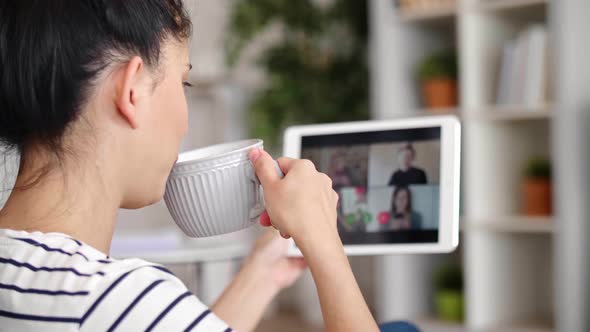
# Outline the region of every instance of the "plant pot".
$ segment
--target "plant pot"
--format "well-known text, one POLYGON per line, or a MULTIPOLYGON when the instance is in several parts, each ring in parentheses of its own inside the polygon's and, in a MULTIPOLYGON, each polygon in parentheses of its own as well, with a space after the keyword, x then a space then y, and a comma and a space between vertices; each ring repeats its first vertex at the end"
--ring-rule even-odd
POLYGON ((449 78, 435 78, 433 79, 429 79, 422 82, 422 90, 424 101, 428 109, 429 108, 444 108, 455 107, 457 104, 457 81, 449 78))
POLYGON ((525 215, 538 216, 552 215, 552 187, 550 179, 536 178, 526 178, 523 183, 522 189, 523 199, 522 198, 523 206, 523 212, 525 215))
POLYGON ((435 294, 435 307, 436 313, 439 318, 443 320, 452 321, 463 321, 464 304, 464 300, 462 291, 452 290, 438 290, 435 294))

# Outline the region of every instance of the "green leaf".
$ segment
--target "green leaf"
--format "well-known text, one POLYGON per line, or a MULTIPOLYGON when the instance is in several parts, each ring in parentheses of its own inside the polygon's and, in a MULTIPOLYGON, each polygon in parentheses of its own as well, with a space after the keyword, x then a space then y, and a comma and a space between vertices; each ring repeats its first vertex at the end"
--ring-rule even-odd
POLYGON ((244 47, 271 22, 280 22, 284 25, 285 39, 266 49, 259 60, 259 64, 264 68, 268 76, 267 86, 256 95, 249 109, 249 122, 252 134, 265 140, 265 145, 270 146, 280 144, 282 131, 289 125, 360 120, 369 119, 368 101, 369 93, 368 86, 367 43, 368 33, 366 0, 334 0, 332 6, 327 8, 317 8, 312 0, 289 1, 285 0, 236 0, 230 28, 230 37, 227 42, 229 62, 235 61, 244 47))
POLYGON ((458 75, 457 62, 456 55, 450 51, 441 52, 435 53, 424 58, 418 67, 418 76, 421 81, 436 78, 447 78, 456 79, 458 75))
POLYGON ((463 288, 463 280, 462 269, 458 264, 454 263, 446 263, 436 268, 434 275, 435 290, 452 290, 461 291, 463 288))
POLYGON ((551 169, 551 165, 550 161, 546 158, 540 157, 536 157, 529 160, 526 166, 525 171, 525 176, 531 178, 550 179, 552 171, 551 169))

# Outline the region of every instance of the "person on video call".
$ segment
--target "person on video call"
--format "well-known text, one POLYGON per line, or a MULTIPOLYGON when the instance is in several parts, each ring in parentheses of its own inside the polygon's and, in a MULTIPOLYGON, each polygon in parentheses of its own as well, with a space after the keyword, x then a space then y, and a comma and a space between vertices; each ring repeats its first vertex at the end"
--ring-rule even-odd
POLYGON ((412 197, 410 189, 405 186, 397 186, 392 195, 390 217, 390 221, 387 225, 387 229, 400 230, 417 230, 421 229, 422 219, 419 213, 412 210, 412 197))
POLYGON ((347 165, 345 153, 341 152, 337 152, 332 155, 330 162, 329 169, 327 175, 331 178, 333 187, 336 191, 341 188, 344 187, 352 186, 354 182, 352 173, 347 165))
POLYGON ((406 186, 414 184, 427 184, 427 177, 425 171, 412 165, 415 159, 415 151, 411 143, 408 143, 399 150, 397 155, 399 167, 392 175, 388 184, 390 186, 406 186))

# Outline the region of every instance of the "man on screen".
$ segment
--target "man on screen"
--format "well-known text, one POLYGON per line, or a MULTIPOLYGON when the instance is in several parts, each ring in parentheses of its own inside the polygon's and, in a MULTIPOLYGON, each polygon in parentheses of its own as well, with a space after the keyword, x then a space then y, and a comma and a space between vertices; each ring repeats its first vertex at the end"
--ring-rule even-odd
POLYGON ((394 172, 391 177, 388 184, 390 186, 408 186, 414 184, 427 184, 427 177, 425 171, 412 165, 415 159, 415 151, 411 143, 408 143, 399 150, 397 155, 399 167, 399 169, 394 172))

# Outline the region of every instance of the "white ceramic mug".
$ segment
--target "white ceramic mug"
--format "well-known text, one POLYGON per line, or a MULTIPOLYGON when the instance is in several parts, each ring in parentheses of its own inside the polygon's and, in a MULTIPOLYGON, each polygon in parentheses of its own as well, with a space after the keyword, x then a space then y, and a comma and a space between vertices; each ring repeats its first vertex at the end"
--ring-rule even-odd
MULTIPOLYGON (((265 210, 262 188, 248 157, 248 152, 254 148, 263 148, 263 140, 254 139, 216 145, 181 153, 168 179, 165 192, 164 199, 172 218, 186 235, 192 237, 207 237, 229 233, 244 229, 256 223, 260 215, 265 210)), ((278 173, 282 178, 283 174, 275 161, 278 173)))

